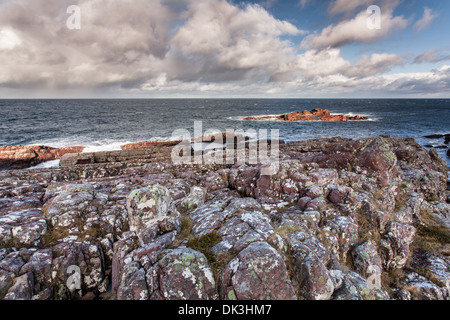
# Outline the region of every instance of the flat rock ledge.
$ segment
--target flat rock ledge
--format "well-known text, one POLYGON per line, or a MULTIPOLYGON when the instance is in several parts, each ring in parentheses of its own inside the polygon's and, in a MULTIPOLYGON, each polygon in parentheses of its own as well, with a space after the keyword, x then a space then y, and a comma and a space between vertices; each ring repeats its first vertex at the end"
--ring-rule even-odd
POLYGON ((393 139, 387 136, 372 138, 355 140, 340 138, 310 140, 280 145, 280 168, 274 176, 261 175, 264 164, 204 165, 173 165, 168 158, 115 157, 99 162, 89 162, 48 169, 0 171, 0 299, 15 300, 117 299, 122 300, 299 300, 450 300, 450 248, 449 244, 450 210, 447 187, 448 168, 433 148, 428 152, 412 139, 393 139))

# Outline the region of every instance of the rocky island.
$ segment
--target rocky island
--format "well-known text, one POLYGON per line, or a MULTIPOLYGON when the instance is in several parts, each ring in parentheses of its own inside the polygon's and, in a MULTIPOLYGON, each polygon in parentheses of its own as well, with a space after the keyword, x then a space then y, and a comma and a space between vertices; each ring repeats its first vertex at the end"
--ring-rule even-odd
POLYGON ((170 146, 151 146, 147 148, 94 154, 86 161, 79 161, 84 154, 68 156, 64 166, 56 168, 0 171, 0 299, 12 300, 19 299, 125 299, 140 300, 203 299, 363 300, 384 299, 417 300, 448 300, 450 296, 450 207, 447 187, 448 167, 433 148, 428 152, 412 139, 397 139, 382 136, 356 140, 340 138, 321 139, 280 144, 280 170, 273 176, 262 175, 263 164, 209 165, 175 165, 170 162, 170 146))
POLYGON ((326 121, 330 122, 351 121, 357 121, 368 120, 368 118, 357 115, 353 116, 338 114, 331 114, 330 110, 324 109, 314 109, 310 111, 301 111, 285 114, 272 116, 268 116, 248 117, 243 119, 248 121, 261 120, 265 120, 288 121, 326 121))

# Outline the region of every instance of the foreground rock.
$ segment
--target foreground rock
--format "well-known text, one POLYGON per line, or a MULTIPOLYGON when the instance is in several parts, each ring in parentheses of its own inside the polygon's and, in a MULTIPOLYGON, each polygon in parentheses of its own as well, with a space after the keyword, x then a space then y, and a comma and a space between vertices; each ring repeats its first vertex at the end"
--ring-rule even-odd
POLYGON ((266 165, 233 164, 173 165, 168 158, 160 160, 154 156, 139 158, 139 154, 168 154, 170 147, 117 151, 112 158, 102 155, 102 161, 56 168, 0 172, 0 299, 131 299, 135 300, 210 299, 238 300, 243 299, 370 300, 379 299, 448 300, 450 273, 450 205, 447 201, 447 164, 433 150, 426 151, 412 139, 393 139, 387 136, 355 140, 339 138, 311 140, 280 145, 280 163, 276 174, 269 176, 261 174, 266 165))
POLYGON ((57 149, 45 146, 7 146, 5 147, 0 147, 0 169, 14 169, 27 168, 48 161, 60 159, 63 155, 73 153, 78 153, 83 151, 84 147, 70 147, 57 149))
POLYGON ((221 295, 223 299, 237 300, 295 300, 296 298, 293 285, 289 278, 285 264, 281 257, 274 248, 265 242, 253 242, 245 249, 240 252, 237 257, 231 260, 223 272, 221 282, 221 295))
POLYGON ((331 114, 330 110, 324 109, 314 109, 310 111, 301 111, 275 116, 248 117, 243 120, 266 120, 289 121, 328 121, 333 122, 338 121, 355 121, 368 120, 368 118, 359 116, 360 115, 351 116, 339 114, 331 114))

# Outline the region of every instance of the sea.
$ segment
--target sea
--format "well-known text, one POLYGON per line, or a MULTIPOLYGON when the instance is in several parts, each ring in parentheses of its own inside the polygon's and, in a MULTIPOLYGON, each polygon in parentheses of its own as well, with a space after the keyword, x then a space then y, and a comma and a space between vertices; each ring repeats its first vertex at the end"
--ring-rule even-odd
MULTIPOLYGON (((262 129, 268 130, 270 138, 271 130, 278 130, 280 139, 289 142, 319 138, 334 137, 360 138, 387 135, 398 138, 414 137, 420 145, 444 146, 444 139, 428 139, 423 136, 438 134, 450 134, 450 99, 147 99, 108 99, 90 100, 86 99, 36 100, 0 100, 0 146, 13 145, 45 145, 53 147, 78 146, 86 146, 85 152, 120 150, 120 146, 128 143, 150 141, 168 141, 177 138, 177 130, 187 130, 195 137, 194 126, 200 123, 204 132, 211 130, 225 131, 254 129, 258 132, 262 129), (311 110, 315 108, 329 109, 333 114, 359 115, 368 117, 368 121, 336 122, 282 122, 270 120, 264 121, 244 121, 244 117, 282 114, 303 110, 311 110)), ((450 163, 450 159, 446 156, 447 148, 436 149, 443 159, 450 163)), ((54 161, 40 166, 57 166, 58 162, 54 161)))

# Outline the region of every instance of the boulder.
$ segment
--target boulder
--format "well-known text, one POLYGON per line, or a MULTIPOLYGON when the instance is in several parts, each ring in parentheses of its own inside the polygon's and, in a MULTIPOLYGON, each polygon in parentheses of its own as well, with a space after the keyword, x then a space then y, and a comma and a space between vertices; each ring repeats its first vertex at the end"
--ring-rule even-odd
POLYGON ((303 232, 297 232, 290 235, 287 241, 289 245, 291 256, 293 263, 295 275, 299 283, 300 289, 300 297, 307 300, 329 300, 334 292, 335 287, 331 276, 325 264, 330 260, 331 253, 315 239, 303 232))
POLYGON ((87 243, 68 241, 55 245, 52 249, 53 253, 52 270, 52 282, 55 286, 55 299, 73 299, 80 298, 88 292, 93 291, 105 292, 108 284, 105 277, 104 262, 104 256, 101 247, 87 243))
POLYGON ((55 196, 46 203, 47 208, 45 211, 45 215, 55 229, 63 229, 70 230, 73 228, 77 229, 76 232, 80 232, 79 228, 80 222, 86 220, 86 217, 92 206, 95 195, 94 196, 95 191, 93 186, 89 184, 71 184, 48 190, 46 197, 55 196), (51 196, 50 193, 54 193, 51 196))
POLYGON ((333 293, 332 300, 342 300, 346 301, 357 300, 363 300, 363 298, 360 293, 361 291, 362 290, 358 290, 354 283, 351 281, 349 276, 345 275, 342 281, 342 283, 340 287, 333 293))
POLYGON ((364 277, 368 278, 370 276, 374 274, 381 275, 382 269, 383 271, 382 261, 378 253, 377 246, 373 242, 369 240, 352 250, 353 264, 355 267, 357 272, 364 277))
POLYGON ((336 248, 338 256, 340 261, 347 261, 347 255, 354 246, 358 244, 359 226, 354 220, 354 219, 348 216, 339 216, 327 221, 326 225, 321 229, 330 232, 329 239, 336 239, 336 248))
POLYGON ((25 263, 25 262, 18 251, 9 251, 3 258, 0 262, 0 270, 4 270, 4 271, 12 273, 16 276, 19 276, 21 268, 25 263))
POLYGON ((45 219, 41 209, 24 209, 26 210, 13 211, 3 216, 0 216, 0 242, 6 243, 8 242, 12 242, 16 245, 25 246, 37 246, 41 244, 41 238, 47 231, 47 222, 45 219))
POLYGON ((266 242, 254 242, 245 249, 240 252, 235 258, 230 261, 223 271, 220 278, 221 284, 220 295, 222 299, 229 300, 295 300, 296 297, 294 289, 288 275, 285 263, 277 251, 266 242))
POLYGON ((204 205, 190 212, 189 215, 193 222, 192 230, 191 231, 194 235, 199 237, 212 232, 219 229, 223 224, 225 220, 227 215, 223 211, 227 206, 228 203, 224 201, 219 201, 217 202, 212 202, 204 205))
POLYGON ((447 292, 446 295, 450 295, 450 263, 444 259, 430 252, 422 250, 415 250, 412 259, 411 266, 415 271, 442 288, 443 292, 447 292))
POLYGON ((4 299, 3 298, 14 283, 15 276, 14 273, 6 271, 2 269, 0 269, 0 299, 4 299))
POLYGON ((270 218, 261 212, 255 211, 256 212, 243 211, 234 213, 233 217, 227 220, 218 231, 218 234, 222 240, 211 249, 212 252, 218 260, 220 256, 228 254, 230 252, 238 252, 242 250, 252 243, 268 240, 275 232, 270 223, 270 218))
POLYGON ((207 196, 207 192, 205 188, 195 186, 190 189, 190 193, 189 194, 186 198, 182 200, 180 205, 176 208, 178 209, 182 212, 190 211, 197 208, 201 206, 205 203, 207 196))
POLYGON ((29 257, 27 262, 21 267, 20 274, 30 273, 33 275, 34 283, 34 295, 39 294, 47 289, 52 287, 52 268, 53 254, 51 249, 42 249, 38 250, 34 250, 30 251, 31 256, 29 257))
POLYGON ((181 216, 175 207, 168 189, 159 185, 155 185, 149 187, 138 189, 131 192, 127 199, 127 209, 130 227, 130 231, 135 231, 143 245, 153 240, 158 235, 176 230, 179 231, 181 224, 181 216))
POLYGON ((126 264, 125 260, 128 254, 138 247, 139 240, 135 232, 125 232, 122 236, 118 241, 114 243, 114 250, 112 262, 112 290, 115 291, 118 289, 122 280, 123 269, 126 264))
POLYGON ((204 254, 189 248, 179 248, 181 249, 168 250, 161 260, 147 271, 146 277, 149 288, 151 294, 150 299, 179 300, 212 300, 216 298, 216 285, 213 273, 209 264, 204 254))
POLYGON ((384 187, 387 186, 392 178, 393 171, 397 163, 397 158, 392 145, 389 139, 381 136, 376 138, 359 154, 358 159, 358 163, 361 167, 365 168, 371 172, 376 174, 377 178, 384 187))
POLYGON ((348 194, 353 191, 351 188, 342 186, 335 186, 331 185, 329 188, 330 191, 328 196, 328 200, 335 204, 342 204, 346 201, 347 197, 348 194))
POLYGON ((406 265, 408 257, 410 253, 410 245, 413 243, 416 231, 416 228, 410 225, 396 222, 392 222, 388 230, 388 232, 381 240, 381 245, 380 250, 383 261, 383 265, 386 270, 391 270, 402 269, 406 265))
POLYGON ((145 270, 141 268, 138 262, 132 262, 124 266, 124 268, 121 280, 120 285, 117 289, 117 300, 149 300, 149 290, 146 281, 146 277, 145 270))
POLYGON ((417 273, 410 270, 407 270, 403 279, 400 280, 400 282, 409 292, 412 300, 449 300, 449 295, 448 288, 442 288, 437 285, 423 276, 417 273))
POLYGON ((34 282, 33 273, 26 273, 21 276, 16 278, 12 287, 8 291, 8 292, 4 298, 4 300, 31 300, 33 295, 34 282))

